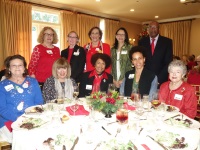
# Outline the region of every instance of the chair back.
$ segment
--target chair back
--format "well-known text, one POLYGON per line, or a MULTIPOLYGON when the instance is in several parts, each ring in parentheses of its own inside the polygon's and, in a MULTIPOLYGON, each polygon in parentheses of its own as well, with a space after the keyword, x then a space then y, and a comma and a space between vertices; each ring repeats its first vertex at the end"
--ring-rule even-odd
POLYGON ((195 118, 199 120, 200 122, 200 85, 195 85, 191 84, 194 88, 195 89, 195 93, 197 97, 197 114, 195 118))

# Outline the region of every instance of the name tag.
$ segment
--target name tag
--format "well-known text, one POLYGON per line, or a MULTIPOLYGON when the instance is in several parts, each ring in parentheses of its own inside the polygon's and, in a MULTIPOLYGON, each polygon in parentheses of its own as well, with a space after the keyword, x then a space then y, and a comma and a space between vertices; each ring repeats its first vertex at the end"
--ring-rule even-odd
POLYGON ((124 50, 120 53, 123 54, 127 54, 127 51, 124 50))
POLYGON ((175 94, 174 99, 178 100, 182 100, 183 96, 184 95, 175 94))
POLYGON ((78 50, 77 52, 74 52, 75 57, 76 56, 80 55, 79 54, 78 50))
POLYGON ((127 78, 132 79, 134 78, 134 74, 129 74, 129 77, 127 78))
POLYGON ((47 50, 45 51, 49 54, 53 54, 52 50, 47 50))
POLYGON ((9 91, 15 88, 14 87, 11 83, 10 85, 8 85, 4 87, 6 90, 7 91, 9 91))
POLYGON ((92 90, 92 85, 86 85, 86 89, 88 90, 92 90))

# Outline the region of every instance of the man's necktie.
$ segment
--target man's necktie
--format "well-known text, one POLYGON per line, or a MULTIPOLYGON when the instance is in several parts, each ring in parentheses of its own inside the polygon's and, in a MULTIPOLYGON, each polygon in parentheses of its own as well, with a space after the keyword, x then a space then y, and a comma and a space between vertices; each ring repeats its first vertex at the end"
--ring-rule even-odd
POLYGON ((152 56, 154 53, 154 47, 155 49, 154 43, 155 39, 153 37, 152 39, 151 46, 152 56))

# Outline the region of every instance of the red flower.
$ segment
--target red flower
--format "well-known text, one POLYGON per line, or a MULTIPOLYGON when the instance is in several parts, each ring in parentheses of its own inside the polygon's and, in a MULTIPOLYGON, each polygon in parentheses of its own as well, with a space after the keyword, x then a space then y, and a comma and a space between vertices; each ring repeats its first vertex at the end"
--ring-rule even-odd
POLYGON ((114 98, 112 98, 108 97, 107 99, 106 97, 106 102, 114 105, 116 101, 114 98))

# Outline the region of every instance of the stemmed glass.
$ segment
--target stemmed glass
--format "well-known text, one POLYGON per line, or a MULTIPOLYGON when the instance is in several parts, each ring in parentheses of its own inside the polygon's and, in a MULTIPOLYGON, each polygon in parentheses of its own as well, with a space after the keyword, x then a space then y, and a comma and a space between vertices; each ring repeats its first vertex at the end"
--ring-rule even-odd
POLYGON ((78 85, 74 85, 73 88, 74 88, 73 97, 76 101, 79 94, 79 89, 78 85))
POLYGON ((160 102, 158 95, 158 92, 157 92, 152 95, 152 99, 151 103, 154 108, 157 109, 157 107, 161 104, 161 100, 160 102))
POLYGON ((75 116, 75 112, 78 110, 79 106, 76 102, 77 101, 73 100, 72 105, 71 104, 70 108, 73 112, 74 116, 75 116))
POLYGON ((116 88, 114 84, 109 84, 108 86, 108 90, 107 94, 110 95, 114 90, 115 92, 116 88))
POLYGON ((139 91, 138 89, 133 88, 131 95, 131 100, 132 100, 134 105, 136 105, 136 103, 140 100, 140 96, 139 91))

